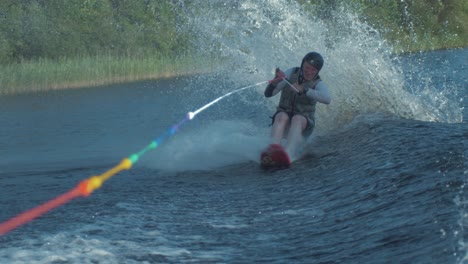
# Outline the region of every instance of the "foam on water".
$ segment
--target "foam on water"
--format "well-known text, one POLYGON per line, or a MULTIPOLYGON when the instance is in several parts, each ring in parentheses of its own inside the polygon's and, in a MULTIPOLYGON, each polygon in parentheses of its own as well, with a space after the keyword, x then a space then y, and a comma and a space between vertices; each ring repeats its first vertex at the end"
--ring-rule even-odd
POLYGON ((257 130, 258 134, 253 134, 254 126, 251 122, 238 121, 218 120, 210 123, 199 128, 184 131, 177 135, 177 139, 168 141, 160 147, 158 153, 148 153, 148 166, 159 169, 175 171, 194 170, 209 170, 217 167, 249 161, 257 161, 262 150, 268 143, 268 138, 261 135, 268 135, 267 127, 265 127, 263 133, 257 130))

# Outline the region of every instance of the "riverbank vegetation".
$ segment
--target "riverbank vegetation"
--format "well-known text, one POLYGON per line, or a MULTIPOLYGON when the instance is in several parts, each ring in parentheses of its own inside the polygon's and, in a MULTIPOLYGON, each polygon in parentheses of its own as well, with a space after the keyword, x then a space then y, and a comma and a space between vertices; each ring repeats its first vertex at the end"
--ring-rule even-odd
POLYGON ((341 9, 345 9, 357 14, 360 20, 366 23, 374 29, 378 31, 393 47, 393 52, 399 53, 467 47, 468 45, 468 1, 462 0, 389 0, 385 1, 367 0, 298 0, 307 10, 323 20, 327 24, 335 22, 335 14, 341 9))
MULTIPOLYGON (((98 85, 118 82, 192 74, 209 70, 212 63, 196 52, 201 48, 192 46, 193 35, 187 21, 187 10, 197 6, 194 1, 153 0, 139 1, 107 0, 28 0, 24 1, 6 0, 0 2, 0 94, 35 90, 98 85)), ((445 48, 464 47, 468 46, 468 2, 463 0, 418 0, 408 1, 394 0, 382 1, 360 0, 297 0, 306 10, 326 23, 334 23, 334 14, 344 9, 355 13, 391 43, 396 52, 406 52, 445 48)))
POLYGON ((143 80, 169 78, 205 73, 213 70, 213 64, 209 59, 190 56, 173 56, 169 57, 158 54, 143 56, 145 57, 119 56, 107 54, 99 54, 99 55, 80 57, 80 56, 68 58, 63 57, 54 60, 50 59, 37 59, 33 61, 26 61, 19 63, 0 65, 0 94, 8 94, 70 88, 88 87, 116 83, 129 82, 143 80))

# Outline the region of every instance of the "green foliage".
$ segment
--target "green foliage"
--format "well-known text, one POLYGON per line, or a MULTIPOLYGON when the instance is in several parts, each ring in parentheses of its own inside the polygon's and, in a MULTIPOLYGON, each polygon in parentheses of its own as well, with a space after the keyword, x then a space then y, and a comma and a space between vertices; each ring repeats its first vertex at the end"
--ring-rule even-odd
MULTIPOLYGON (((148 54, 158 53, 165 56, 172 56, 190 50, 190 33, 178 30, 178 25, 184 24, 184 11, 178 5, 181 1, 162 0, 1 0, 0 5, 0 64, 11 63, 47 58, 56 60, 63 57, 90 56, 101 54, 110 54, 118 56, 129 56, 144 57, 148 54)), ((415 0, 411 1, 397 0, 295 0, 303 5, 306 11, 328 23, 332 30, 336 27, 334 17, 337 10, 346 9, 356 13, 361 19, 376 29, 388 40, 403 50, 415 50, 456 47, 464 47, 468 45, 468 0, 415 0)), ((192 1, 182 2, 186 4, 192 1)))
POLYGON ((339 8, 343 8, 356 13, 360 18, 371 26, 376 29, 400 51, 410 51, 459 47, 468 47, 468 1, 462 0, 413 0, 411 1, 399 0, 298 0, 312 15, 322 19, 325 23, 333 24, 333 12, 339 8))
POLYGON ((107 53, 142 57, 146 54, 160 53, 168 56, 187 49, 188 45, 180 43, 186 43, 187 35, 177 31, 176 23, 184 18, 178 16, 177 7, 169 0, 134 0, 66 0, 1 0, 0 5, 0 64, 43 58, 58 59, 62 57, 71 57, 93 55, 107 53))

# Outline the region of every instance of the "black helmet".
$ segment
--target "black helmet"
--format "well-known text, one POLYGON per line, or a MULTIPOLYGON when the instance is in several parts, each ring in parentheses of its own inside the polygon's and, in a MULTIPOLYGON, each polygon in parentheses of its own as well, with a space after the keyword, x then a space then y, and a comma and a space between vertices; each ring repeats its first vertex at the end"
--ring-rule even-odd
POLYGON ((306 61, 313 65, 319 72, 323 66, 324 62, 324 60, 322 56, 319 53, 315 52, 308 52, 304 57, 301 64, 301 70, 305 61, 306 61))

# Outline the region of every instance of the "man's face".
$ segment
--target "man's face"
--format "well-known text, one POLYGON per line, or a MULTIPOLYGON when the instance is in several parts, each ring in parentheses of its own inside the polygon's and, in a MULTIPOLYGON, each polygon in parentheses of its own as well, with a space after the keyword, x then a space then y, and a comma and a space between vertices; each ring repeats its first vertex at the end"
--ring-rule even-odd
POLYGON ((309 63, 310 62, 305 61, 303 65, 304 80, 309 81, 311 80, 317 75, 318 71, 314 66, 309 63))

